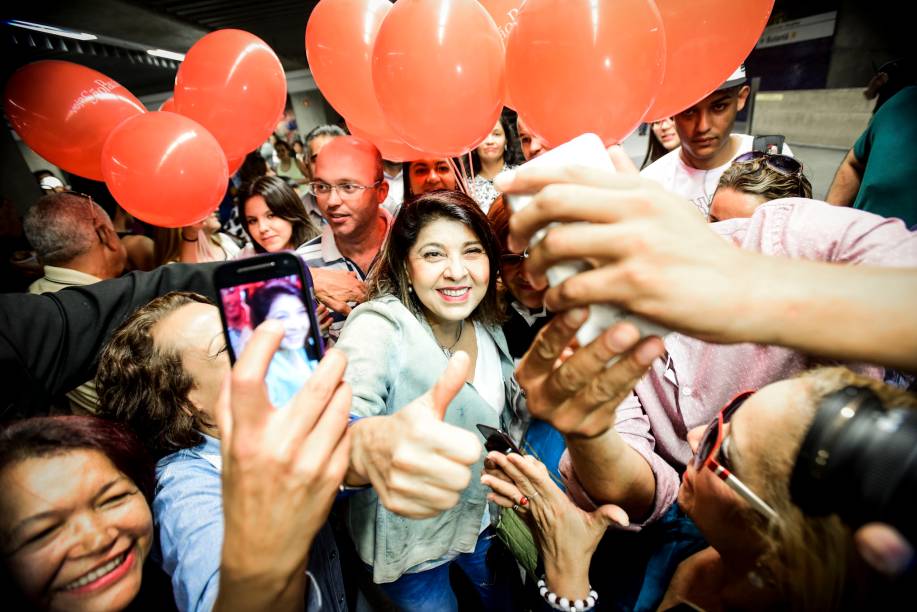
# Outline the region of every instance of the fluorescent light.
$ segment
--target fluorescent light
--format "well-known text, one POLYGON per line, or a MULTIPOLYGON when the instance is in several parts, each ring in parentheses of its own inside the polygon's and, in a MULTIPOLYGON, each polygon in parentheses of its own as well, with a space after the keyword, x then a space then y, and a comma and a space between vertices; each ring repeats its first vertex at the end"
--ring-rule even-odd
POLYGON ((146 53, 152 56, 169 59, 181 62, 185 59, 185 55, 178 53, 160 49, 149 49, 146 53))
POLYGON ((96 35, 87 33, 75 32, 51 26, 22 21, 16 20, 7 20, 7 24, 13 26, 53 35, 63 37, 86 41, 99 39, 96 35))

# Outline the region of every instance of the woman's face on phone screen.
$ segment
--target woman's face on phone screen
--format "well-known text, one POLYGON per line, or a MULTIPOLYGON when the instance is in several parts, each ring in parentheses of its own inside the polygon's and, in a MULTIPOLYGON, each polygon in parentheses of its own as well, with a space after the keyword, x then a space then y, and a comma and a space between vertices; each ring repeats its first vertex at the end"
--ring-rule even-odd
POLYGON ((285 335, 281 343, 281 349, 298 349, 304 347, 306 338, 310 330, 310 320, 304 304, 298 297, 286 294, 281 294, 274 299, 265 319, 276 319, 283 323, 285 330, 285 335))

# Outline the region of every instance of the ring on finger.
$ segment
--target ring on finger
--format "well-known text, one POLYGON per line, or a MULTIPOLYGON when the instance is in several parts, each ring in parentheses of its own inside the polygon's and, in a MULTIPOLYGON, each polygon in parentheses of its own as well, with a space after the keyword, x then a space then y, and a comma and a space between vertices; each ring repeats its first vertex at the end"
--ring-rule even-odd
POLYGON ((514 511, 518 511, 519 509, 519 505, 517 504, 513 504, 512 509, 514 511))
POLYGON ((523 507, 528 505, 529 501, 529 499, 524 495, 522 495, 519 500, 518 504, 523 507))

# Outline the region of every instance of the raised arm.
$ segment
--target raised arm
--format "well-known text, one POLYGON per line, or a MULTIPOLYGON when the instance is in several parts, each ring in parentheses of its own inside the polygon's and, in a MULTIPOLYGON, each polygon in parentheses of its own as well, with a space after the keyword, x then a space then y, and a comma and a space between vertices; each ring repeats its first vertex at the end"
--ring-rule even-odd
POLYGON ((831 204, 845 206, 852 205, 857 196, 863 175, 864 167, 857 159, 852 148, 841 162, 826 196, 825 201, 831 204))

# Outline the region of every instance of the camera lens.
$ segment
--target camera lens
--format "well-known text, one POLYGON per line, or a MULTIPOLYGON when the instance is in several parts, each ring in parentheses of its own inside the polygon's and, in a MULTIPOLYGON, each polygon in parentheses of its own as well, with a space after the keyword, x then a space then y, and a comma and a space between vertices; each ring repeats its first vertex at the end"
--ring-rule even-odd
POLYGON ((912 542, 917 542, 917 412, 906 409, 885 410, 877 396, 870 389, 850 386, 825 397, 799 451, 790 484, 791 499, 808 515, 823 515, 836 513, 850 526, 855 528, 872 521, 887 523, 895 527, 912 542))

